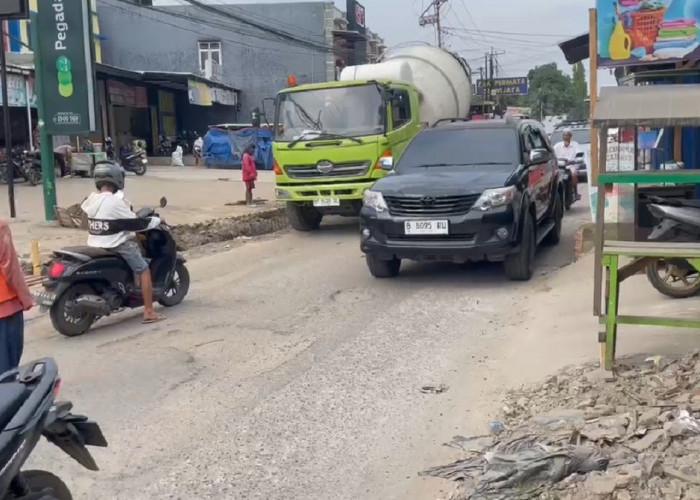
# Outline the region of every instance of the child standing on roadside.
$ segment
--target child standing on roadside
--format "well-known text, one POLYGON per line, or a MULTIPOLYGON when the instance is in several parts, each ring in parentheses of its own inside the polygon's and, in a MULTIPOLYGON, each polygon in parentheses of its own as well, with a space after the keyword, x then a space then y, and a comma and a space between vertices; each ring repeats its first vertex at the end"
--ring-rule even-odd
POLYGON ((242 160, 242 179, 245 184, 246 190, 246 204, 250 207, 254 206, 253 201, 253 190, 255 187, 255 182, 257 179, 257 170, 253 156, 255 147, 252 143, 245 148, 242 160))

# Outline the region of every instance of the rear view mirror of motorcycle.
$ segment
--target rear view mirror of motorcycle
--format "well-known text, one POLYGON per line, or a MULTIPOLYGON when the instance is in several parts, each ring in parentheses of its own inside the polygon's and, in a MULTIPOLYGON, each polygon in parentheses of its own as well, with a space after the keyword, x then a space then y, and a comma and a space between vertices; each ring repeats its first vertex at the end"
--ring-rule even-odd
POLYGON ((167 198, 163 196, 160 200, 159 205, 161 208, 165 208, 166 207, 168 202, 167 198))

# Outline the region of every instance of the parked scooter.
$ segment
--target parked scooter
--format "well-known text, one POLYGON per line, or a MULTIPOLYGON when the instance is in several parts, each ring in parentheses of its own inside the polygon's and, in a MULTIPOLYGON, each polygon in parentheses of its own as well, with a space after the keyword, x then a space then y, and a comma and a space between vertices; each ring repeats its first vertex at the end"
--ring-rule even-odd
MULTIPOLYGON (((27 181, 31 183, 32 179, 30 176, 28 171, 24 168, 25 156, 26 152, 22 149, 16 148, 12 148, 10 155, 10 160, 12 165, 12 169, 13 180, 18 181, 27 181)), ((7 184, 9 177, 8 178, 7 158, 0 166, 0 183, 7 184)))
POLYGON ((72 403, 55 401, 60 385, 57 366, 54 360, 48 358, 34 361, 0 375, 0 425, 2 429, 0 436, 0 499, 41 499, 68 500, 72 498, 69 488, 59 477, 47 471, 22 469, 42 435, 87 469, 95 471, 99 468, 86 446, 107 447, 107 443, 98 424, 83 416, 71 414, 72 403))
POLYGON ((162 134, 159 138, 158 156, 163 157, 170 157, 173 151, 173 147, 172 143, 169 138, 162 134))
MULTIPOLYGON (((100 318, 127 308, 137 308, 143 305, 141 292, 135 285, 133 273, 122 258, 109 250, 86 246, 64 248, 54 252, 54 257, 48 271, 48 279, 43 283, 44 291, 35 293, 36 302, 44 310, 49 309, 53 326, 61 334, 67 336, 77 336, 87 332, 94 322, 100 318)), ((186 260, 178 253, 175 241, 168 226, 163 222, 157 228, 138 234, 146 250, 153 281, 153 299, 165 307, 172 307, 183 301, 189 290, 190 278, 185 264, 186 260)), ((139 217, 159 217, 153 208, 144 208, 138 212, 139 217)), ((161 198, 160 208, 166 207, 167 199, 161 198)))
MULTIPOLYGON (((648 239, 655 241, 691 242, 696 243, 700 242, 700 200, 667 199, 658 197, 650 197, 651 203, 648 207, 653 216, 659 219, 660 223, 653 230, 648 239)), ((686 298, 694 296, 700 291, 700 274, 686 259, 657 259, 647 265, 646 272, 648 280, 657 291, 672 298, 686 298)))

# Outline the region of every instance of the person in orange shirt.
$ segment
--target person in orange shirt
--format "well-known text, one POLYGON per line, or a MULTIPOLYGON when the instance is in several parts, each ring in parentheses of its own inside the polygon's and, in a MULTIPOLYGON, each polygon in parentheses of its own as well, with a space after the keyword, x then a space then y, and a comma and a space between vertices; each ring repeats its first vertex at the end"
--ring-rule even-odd
POLYGON ((15 250, 10 229, 6 221, 0 219, 0 374, 19 366, 24 340, 24 317, 23 312, 30 310, 33 305, 33 298, 26 283, 24 275, 15 250))

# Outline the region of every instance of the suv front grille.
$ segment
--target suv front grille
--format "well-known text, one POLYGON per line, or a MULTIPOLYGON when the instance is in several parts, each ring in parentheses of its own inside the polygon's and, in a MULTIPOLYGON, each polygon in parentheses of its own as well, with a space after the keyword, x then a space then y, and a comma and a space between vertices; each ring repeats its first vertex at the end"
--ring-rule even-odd
POLYGON ((445 196, 414 196, 408 197, 384 196, 391 215, 412 217, 417 216, 445 216, 465 214, 469 212, 474 204, 478 199, 481 194, 475 194, 471 195, 445 196))
POLYGON ((331 177, 347 177, 364 176, 369 170, 371 164, 370 160, 365 162, 356 162, 334 163, 331 169, 326 173, 322 173, 316 164, 310 165, 288 165, 283 168, 290 178, 301 179, 331 177))

